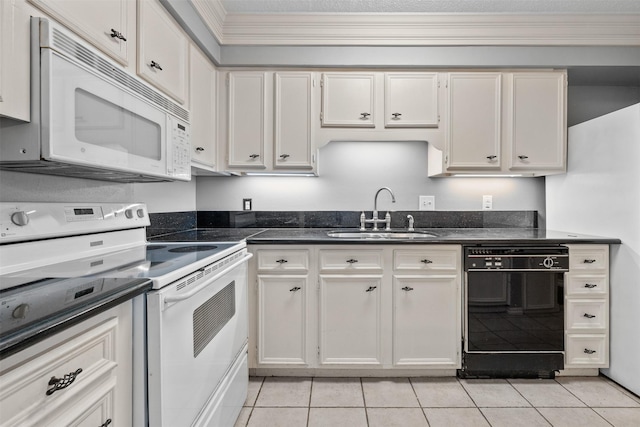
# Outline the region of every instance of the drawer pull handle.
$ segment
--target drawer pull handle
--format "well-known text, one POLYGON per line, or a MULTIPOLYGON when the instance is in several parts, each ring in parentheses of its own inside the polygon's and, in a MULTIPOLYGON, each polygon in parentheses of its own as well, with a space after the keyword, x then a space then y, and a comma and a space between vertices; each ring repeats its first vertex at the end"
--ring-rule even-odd
POLYGON ((583 317, 591 319, 591 318, 595 318, 596 316, 591 314, 585 313, 584 313, 583 317))
POLYGON ((160 71, 164 70, 163 69, 160 65, 160 64, 152 60, 149 66, 152 68, 154 68, 160 71))
POLYGON ((364 112, 360 114, 361 117, 360 118, 365 120, 372 114, 364 112))
POLYGON ((377 286, 371 286, 365 291, 367 292, 371 292, 377 288, 377 286))
POLYGON ((284 160, 285 159, 286 159, 291 156, 288 154, 281 154, 279 157, 284 160))
POLYGON ((524 155, 518 155, 517 157, 522 161, 527 160, 528 158, 528 156, 524 155))
POLYGON ((47 396, 51 395, 57 391, 66 388, 72 384, 82 371, 81 367, 74 372, 67 374, 62 378, 57 378, 54 376, 49 380, 48 385, 53 386, 53 387, 47 390, 46 393, 47 396))
POLYGON ((196 147, 196 149, 194 149, 198 152, 202 152, 206 150, 205 149, 204 147, 196 147))
POLYGON ((596 350, 593 350, 585 348, 584 351, 585 354, 592 354, 596 353, 596 350))
POLYGON ((106 427, 112 423, 112 420, 111 419, 107 419, 100 427, 106 427))
POLYGON ((111 29, 111 34, 109 35, 113 38, 116 38, 126 42, 127 40, 123 35, 121 32, 114 30, 116 29, 111 29))
POLYGON ((595 284, 591 284, 587 283, 583 286, 586 288, 590 288, 589 289, 597 287, 597 285, 595 284))
POLYGON ((584 259, 583 263, 587 264, 591 264, 596 262, 596 259, 584 259))
POLYGON ((277 262, 275 263, 278 263, 282 265, 283 264, 289 262, 285 259, 280 259, 275 261, 277 262))
POLYGON ((392 113, 393 118, 391 119, 395 120, 399 120, 399 116, 403 115, 400 113, 392 113))
POLYGON ((491 161, 495 160, 498 157, 495 155, 490 155, 485 157, 487 158, 487 159, 491 161))
POLYGON ((412 291, 414 288, 408 286, 404 286, 406 287, 400 288, 404 291, 412 291))
POLYGON ((345 261, 348 263, 351 264, 357 263, 359 261, 356 259, 349 259, 345 261))
POLYGON ((419 262, 426 264, 430 264, 434 262, 428 259, 423 259, 419 262))
POLYGON ((248 156, 250 157, 248 158, 255 159, 260 157, 260 155, 258 154, 252 154, 248 156))
POLYGON ((291 288, 290 291, 291 292, 295 292, 301 289, 301 288, 296 286, 296 287, 291 288))

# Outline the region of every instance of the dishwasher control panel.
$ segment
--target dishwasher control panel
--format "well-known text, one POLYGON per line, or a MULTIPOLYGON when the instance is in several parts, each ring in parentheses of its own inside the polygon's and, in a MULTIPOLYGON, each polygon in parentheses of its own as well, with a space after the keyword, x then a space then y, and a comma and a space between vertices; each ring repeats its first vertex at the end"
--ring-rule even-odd
POLYGON ((465 271, 547 271, 551 270, 558 271, 568 271, 569 263, 569 257, 568 248, 563 246, 543 246, 521 247, 498 247, 478 246, 478 247, 465 247, 465 271))

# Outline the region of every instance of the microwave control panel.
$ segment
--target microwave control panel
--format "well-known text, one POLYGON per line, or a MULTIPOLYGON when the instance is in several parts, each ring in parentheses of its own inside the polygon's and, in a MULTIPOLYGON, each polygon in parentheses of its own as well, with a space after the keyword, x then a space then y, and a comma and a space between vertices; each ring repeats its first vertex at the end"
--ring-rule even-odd
POLYGON ((170 176, 176 179, 187 180, 191 180, 191 158, 190 135, 189 125, 174 118, 169 117, 170 141, 170 148, 167 168, 170 176))

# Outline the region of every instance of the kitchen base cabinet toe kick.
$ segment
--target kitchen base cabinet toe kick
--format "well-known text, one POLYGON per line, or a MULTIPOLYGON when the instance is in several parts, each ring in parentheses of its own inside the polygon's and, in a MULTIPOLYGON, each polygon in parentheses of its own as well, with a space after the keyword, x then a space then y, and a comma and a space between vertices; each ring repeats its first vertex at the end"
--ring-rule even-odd
POLYGON ((250 265, 250 373, 257 375, 369 376, 425 375, 432 376, 454 376, 461 363, 461 266, 461 249, 459 245, 386 245, 373 247, 365 245, 249 245, 255 256, 250 265))

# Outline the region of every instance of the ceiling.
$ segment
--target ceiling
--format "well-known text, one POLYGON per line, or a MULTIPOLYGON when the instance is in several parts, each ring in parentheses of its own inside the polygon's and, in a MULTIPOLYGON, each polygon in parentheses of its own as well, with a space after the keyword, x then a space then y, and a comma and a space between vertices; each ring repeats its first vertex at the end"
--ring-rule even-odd
POLYGON ((506 13, 561 14, 565 13, 578 14, 613 14, 640 13, 640 0, 635 0, 220 0, 227 13, 240 14, 272 14, 295 13, 411 13, 487 13, 491 14, 500 13, 506 13))

